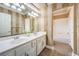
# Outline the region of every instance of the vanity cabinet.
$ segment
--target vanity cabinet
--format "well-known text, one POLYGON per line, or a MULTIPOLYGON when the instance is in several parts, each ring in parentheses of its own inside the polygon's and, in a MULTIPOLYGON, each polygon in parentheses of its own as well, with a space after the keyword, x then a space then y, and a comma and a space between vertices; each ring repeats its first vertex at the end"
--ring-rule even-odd
POLYGON ((34 56, 39 55, 40 52, 45 48, 46 44, 46 37, 44 36, 41 37, 35 40, 33 40, 23 45, 16 48, 16 56, 34 56))
POLYGON ((16 56, 36 56, 36 40, 34 40, 32 41, 27 43, 21 46, 17 47, 15 51, 16 51, 16 56))
POLYGON ((45 48, 46 44, 46 36, 42 36, 38 38, 37 38, 25 43, 18 46, 14 48, 3 53, 0 53, 0 56, 34 56, 39 55, 40 52, 45 48))
POLYGON ((1 54, 0 55, 1 56, 15 56, 15 50, 10 50, 1 54))

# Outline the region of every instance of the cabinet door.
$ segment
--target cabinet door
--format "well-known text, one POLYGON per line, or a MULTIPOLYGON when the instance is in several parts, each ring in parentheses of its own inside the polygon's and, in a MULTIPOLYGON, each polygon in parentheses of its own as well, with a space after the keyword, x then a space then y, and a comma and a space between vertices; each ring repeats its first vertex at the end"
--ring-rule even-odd
POLYGON ((16 51, 16 56, 25 56, 25 45, 21 45, 23 46, 20 46, 15 49, 16 51))
POLYGON ((46 37, 45 35, 42 39, 42 44, 43 50, 45 48, 46 44, 46 37))
POLYGON ((29 42, 25 44, 25 54, 26 56, 30 56, 31 46, 31 42, 29 42))
POLYGON ((36 56, 36 40, 34 40, 31 42, 31 46, 30 55, 32 56, 36 56))
POLYGON ((0 55, 1 56, 15 56, 15 50, 12 50, 8 51, 0 55))
POLYGON ((37 40, 37 56, 42 50, 42 39, 40 38, 38 39, 37 40))
POLYGON ((36 56, 36 40, 34 40, 26 44, 26 56, 36 56))

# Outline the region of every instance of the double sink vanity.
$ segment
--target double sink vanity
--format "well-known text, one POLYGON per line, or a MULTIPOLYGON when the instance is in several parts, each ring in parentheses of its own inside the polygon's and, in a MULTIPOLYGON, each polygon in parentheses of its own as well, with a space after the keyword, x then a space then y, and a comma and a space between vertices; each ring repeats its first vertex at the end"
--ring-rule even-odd
POLYGON ((32 33, 29 35, 24 34, 13 36, 0 38, 0 56, 35 56, 39 55, 41 51, 45 48, 46 44, 46 32, 38 32, 36 33, 32 33))

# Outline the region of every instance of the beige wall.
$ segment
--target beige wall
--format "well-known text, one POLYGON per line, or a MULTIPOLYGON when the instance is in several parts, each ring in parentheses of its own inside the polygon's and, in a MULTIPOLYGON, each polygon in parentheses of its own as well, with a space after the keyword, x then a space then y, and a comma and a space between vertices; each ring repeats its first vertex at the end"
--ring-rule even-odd
POLYGON ((49 3, 47 9, 47 38, 48 36, 47 44, 51 46, 52 44, 53 46, 53 24, 52 11, 52 5, 53 4, 49 3))
POLYGON ((70 28, 69 26, 70 32, 70 38, 71 40, 70 45, 72 48, 74 53, 76 51, 75 46, 76 48, 75 41, 76 40, 74 34, 75 36, 75 29, 74 31, 75 28, 74 23, 75 25, 74 19, 75 21, 74 16, 75 18, 74 13, 74 6, 71 6, 70 8, 69 17, 68 15, 69 24, 70 28))
POLYGON ((77 15, 76 13, 77 17, 77 53, 79 56, 79 4, 77 4, 77 9, 76 7, 77 11, 77 15))
POLYGON ((39 4, 40 8, 40 13, 41 15, 39 19, 39 31, 45 31, 47 34, 47 43, 46 41, 47 45, 53 45, 53 33, 52 32, 53 30, 52 25, 53 27, 52 23, 53 25, 52 18, 52 4, 48 4, 48 6, 44 4, 40 3, 42 4, 39 4))
POLYGON ((43 4, 39 5, 41 6, 40 11, 40 15, 41 15, 39 19, 39 27, 40 31, 44 31, 45 30, 45 26, 44 25, 46 21, 45 22, 46 18, 45 20, 46 11, 45 13, 46 10, 44 5, 43 4))

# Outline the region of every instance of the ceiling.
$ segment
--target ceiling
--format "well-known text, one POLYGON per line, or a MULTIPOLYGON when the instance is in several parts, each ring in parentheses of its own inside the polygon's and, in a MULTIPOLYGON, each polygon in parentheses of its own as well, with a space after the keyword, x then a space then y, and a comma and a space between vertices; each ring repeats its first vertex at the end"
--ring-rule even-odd
POLYGON ((72 4, 74 3, 53 3, 52 5, 53 11, 57 10, 58 9, 64 8, 70 6, 74 5, 72 4))

